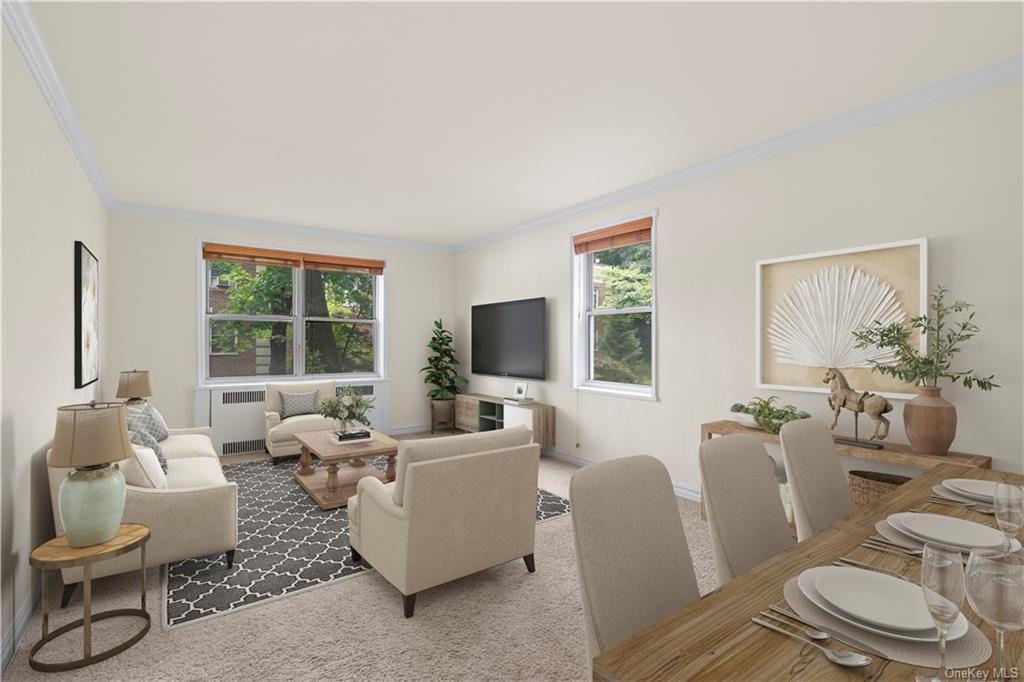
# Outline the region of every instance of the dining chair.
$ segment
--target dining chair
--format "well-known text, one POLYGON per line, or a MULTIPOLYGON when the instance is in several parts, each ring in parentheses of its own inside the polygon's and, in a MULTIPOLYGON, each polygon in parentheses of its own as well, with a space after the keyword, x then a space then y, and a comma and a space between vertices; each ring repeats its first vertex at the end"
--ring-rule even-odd
POLYGON ((630 456, 587 466, 573 474, 570 484, 570 497, 577 566, 583 608, 587 647, 591 658, 660 619, 680 609, 699 597, 698 587, 671 480, 664 465, 652 456, 630 456))
POLYGON ((730 434, 705 441, 700 445, 701 490, 720 582, 724 583, 794 544, 776 481, 774 464, 763 444, 750 434, 730 434))
POLYGON ((812 535, 828 528, 838 520, 850 514, 854 510, 846 475, 843 469, 829 429, 824 424, 807 419, 789 422, 781 428, 780 437, 784 463, 790 487, 798 540, 803 540, 812 535))

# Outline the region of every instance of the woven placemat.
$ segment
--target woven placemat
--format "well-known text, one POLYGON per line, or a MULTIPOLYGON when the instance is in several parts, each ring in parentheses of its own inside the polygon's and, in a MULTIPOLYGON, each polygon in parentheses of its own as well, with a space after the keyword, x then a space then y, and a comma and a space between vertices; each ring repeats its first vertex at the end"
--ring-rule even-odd
MULTIPOLYGON (((792 578, 784 585, 784 596, 791 609, 802 618, 842 635, 855 639, 875 648, 891 660, 909 665, 935 669, 939 664, 939 648, 937 643, 918 643, 887 638, 855 627, 827 613, 804 596, 797 584, 797 578, 792 578)), ((984 634, 973 624, 969 623, 968 634, 947 644, 946 657, 946 667, 957 669, 980 665, 988 661, 992 653, 992 646, 984 634)))

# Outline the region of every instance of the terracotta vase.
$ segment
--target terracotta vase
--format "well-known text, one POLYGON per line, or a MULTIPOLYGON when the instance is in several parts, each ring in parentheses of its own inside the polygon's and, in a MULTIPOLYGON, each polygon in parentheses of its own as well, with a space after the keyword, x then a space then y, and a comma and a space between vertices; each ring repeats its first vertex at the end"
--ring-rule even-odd
POLYGON ((942 388, 936 387, 922 386, 918 388, 919 395, 904 405, 903 415, 905 430, 911 445, 917 452, 929 455, 946 455, 956 435, 957 414, 955 406, 940 396, 942 388))

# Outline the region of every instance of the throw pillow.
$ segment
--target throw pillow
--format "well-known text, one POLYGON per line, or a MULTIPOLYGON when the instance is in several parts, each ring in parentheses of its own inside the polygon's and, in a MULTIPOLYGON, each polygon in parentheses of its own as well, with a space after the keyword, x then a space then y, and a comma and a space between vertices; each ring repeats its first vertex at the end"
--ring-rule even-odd
POLYGON ((282 420, 294 416, 306 414, 313 414, 317 413, 318 399, 319 392, 315 390, 307 393, 280 393, 282 408, 282 412, 281 416, 282 420))
POLYGON ((145 431, 138 431, 129 429, 129 433, 132 444, 143 448, 147 448, 153 451, 161 469, 165 474, 167 471, 167 463, 161 447, 157 441, 152 435, 145 431))
POLYGON ((169 438, 169 432, 164 420, 158 411, 151 404, 144 402, 134 402, 127 405, 128 430, 148 432, 157 442, 161 442, 169 438))
POLYGON ((133 446, 134 456, 121 461, 119 466, 127 484, 138 487, 162 489, 167 487, 167 480, 154 451, 150 448, 133 446))

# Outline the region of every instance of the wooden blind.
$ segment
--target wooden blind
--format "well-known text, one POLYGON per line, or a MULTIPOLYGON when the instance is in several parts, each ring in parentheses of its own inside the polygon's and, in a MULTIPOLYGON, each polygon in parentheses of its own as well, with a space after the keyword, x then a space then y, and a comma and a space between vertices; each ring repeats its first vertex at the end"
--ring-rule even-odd
POLYGON ((384 261, 378 260, 308 254, 303 254, 303 267, 307 269, 341 272, 345 271, 352 272, 361 272, 376 275, 383 275, 384 261))
POLYGON ((651 241, 653 221, 651 217, 646 217, 640 219, 596 230, 575 236, 573 240, 575 254, 580 254, 642 243, 651 241))
POLYGON ((211 243, 204 243, 203 248, 203 259, 208 260, 216 260, 260 265, 277 266, 339 272, 345 271, 366 273, 376 275, 382 275, 385 262, 380 260, 333 256, 211 243))
POLYGON ((302 254, 292 252, 249 247, 244 247, 213 243, 204 243, 203 248, 203 259, 208 260, 216 260, 240 263, 301 268, 302 264, 302 254))

